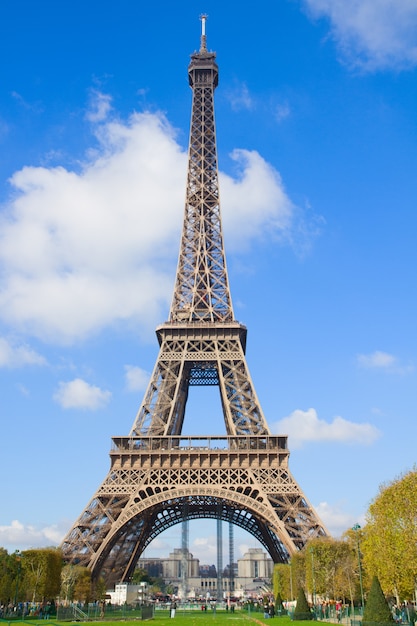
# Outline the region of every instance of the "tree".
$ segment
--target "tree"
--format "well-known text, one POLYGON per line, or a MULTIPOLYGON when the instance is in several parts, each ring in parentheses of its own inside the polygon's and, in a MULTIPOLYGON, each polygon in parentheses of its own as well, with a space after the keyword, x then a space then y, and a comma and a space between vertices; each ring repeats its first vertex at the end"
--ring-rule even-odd
POLYGON ((133 584, 137 584, 141 582, 145 582, 152 583, 151 578, 146 570, 142 568, 136 568, 132 576, 132 582, 133 584))
POLYGON ((103 577, 99 577, 98 580, 95 581, 93 585, 93 592, 94 600, 98 601, 102 601, 101 602, 105 600, 106 592, 106 585, 105 581, 103 577))
POLYGON ((74 599, 86 605, 93 600, 93 591, 92 586, 91 571, 85 567, 81 567, 78 572, 77 579, 74 585, 74 589, 73 593, 74 599))
POLYGON ((379 494, 370 505, 367 515, 367 523, 362 544, 365 569, 370 573, 377 575, 384 593, 395 595, 398 604, 403 600, 412 599, 417 572, 417 526, 416 522, 417 500, 417 469, 414 470, 386 485, 381 486, 379 494))
POLYGON ((349 598, 352 603, 356 576, 358 581, 357 560, 353 546, 345 540, 335 540, 329 537, 321 537, 311 540, 305 547, 306 586, 311 592, 311 596, 320 596, 336 600, 349 598))
POLYGON ((168 584, 165 589, 165 593, 170 596, 174 594, 174 588, 172 584, 168 584))
MULTIPOLYGON (((156 577, 151 577, 152 587, 153 587, 157 588, 156 593, 164 593, 166 590, 166 585, 164 579, 160 576, 154 576, 156 577)), ((152 593, 154 593, 153 590, 152 593)))
POLYGON ((44 549, 33 549, 22 552, 20 556, 23 575, 23 585, 26 586, 27 592, 31 596, 25 598, 26 600, 39 601, 43 601, 54 598, 59 594, 61 585, 62 555, 59 549, 53 548, 46 548, 44 549))
POLYGON ((376 623, 381 624, 389 624, 395 621, 384 595, 378 578, 374 576, 367 601, 365 607, 363 617, 363 626, 368 624, 372 625, 376 623))
POLYGON ((61 589, 60 594, 62 599, 67 603, 75 600, 85 604, 91 601, 105 601, 106 587, 105 581, 101 576, 97 581, 92 581, 91 572, 87 567, 78 565, 67 564, 62 568, 61 581, 61 589))
POLYGON ((290 564, 284 564, 280 563, 274 565, 273 577, 273 591, 275 598, 279 594, 281 598, 289 599, 293 599, 292 594, 291 566, 290 564))
POLYGON ((83 572, 87 569, 83 566, 70 564, 66 564, 62 569, 61 576, 61 586, 60 595, 63 600, 67 603, 74 599, 74 593, 78 580, 83 577, 83 572))
POLYGON ((292 600, 295 596, 296 590, 301 588, 305 589, 306 585, 306 555, 305 551, 301 551, 294 554, 291 558, 290 564, 291 584, 293 596, 292 600))
POLYGON ((309 607, 304 590, 300 587, 297 597, 296 605, 293 617, 294 621, 300 620, 298 621, 305 620, 312 620, 314 616, 309 607))
POLYGON ((7 551, 3 548, 0 548, 0 605, 6 605, 12 602, 20 600, 20 595, 22 592, 22 588, 19 589, 19 582, 21 565, 20 562, 20 556, 16 553, 9 555, 7 551))

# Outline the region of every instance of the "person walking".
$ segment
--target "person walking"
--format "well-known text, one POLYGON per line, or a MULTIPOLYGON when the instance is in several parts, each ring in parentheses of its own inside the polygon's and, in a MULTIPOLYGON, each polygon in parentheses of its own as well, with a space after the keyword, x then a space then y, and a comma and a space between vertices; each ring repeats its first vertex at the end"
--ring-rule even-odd
POLYGON ((170 607, 170 618, 174 618, 175 616, 177 606, 175 601, 172 601, 170 607))

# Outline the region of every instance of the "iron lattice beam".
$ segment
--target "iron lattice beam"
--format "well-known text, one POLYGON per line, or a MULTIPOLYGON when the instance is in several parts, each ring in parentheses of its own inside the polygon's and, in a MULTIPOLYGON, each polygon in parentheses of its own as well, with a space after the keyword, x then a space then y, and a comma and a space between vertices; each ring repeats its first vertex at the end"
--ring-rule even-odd
POLYGON ((245 356, 247 330, 234 317, 227 273, 220 212, 214 106, 214 91, 218 84, 218 70, 215 54, 207 51, 204 18, 200 52, 192 55, 188 70, 189 82, 193 92, 185 209, 175 286, 168 321, 156 329, 160 350, 146 393, 128 437, 113 438, 110 472, 64 540, 62 550, 66 561, 89 566, 95 578, 103 574, 108 584, 129 579, 142 552, 160 533, 185 519, 210 518, 219 519, 239 526, 256 537, 276 562, 284 562, 311 538, 326 535, 327 531, 289 471, 286 436, 271 436, 248 369, 245 356), (218 438, 181 436, 190 385, 218 385, 227 436, 218 438))

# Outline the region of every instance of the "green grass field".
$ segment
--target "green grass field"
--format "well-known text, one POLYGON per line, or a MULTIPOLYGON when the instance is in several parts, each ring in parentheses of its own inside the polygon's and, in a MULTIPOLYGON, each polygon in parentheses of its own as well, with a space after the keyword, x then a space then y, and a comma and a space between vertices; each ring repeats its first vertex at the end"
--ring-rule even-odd
MULTIPOLYGON (((286 616, 267 619, 264 618, 262 612, 249 614, 245 611, 238 611, 231 613, 226 611, 218 610, 215 613, 211 611, 206 612, 200 611, 182 611, 178 609, 174 618, 170 618, 168 611, 157 611, 153 619, 148 621, 156 626, 238 626, 251 625, 286 626, 301 624, 303 622, 291 622, 290 618, 286 616)), ((36 619, 25 621, 16 619, 12 620, 4 619, 0 623, 6 623, 17 626, 21 625, 40 626, 76 626, 82 622, 74 622, 60 622, 53 619, 47 620, 36 619)), ((136 626, 143 620, 135 619, 136 620, 97 621, 91 622, 96 626, 136 626)))

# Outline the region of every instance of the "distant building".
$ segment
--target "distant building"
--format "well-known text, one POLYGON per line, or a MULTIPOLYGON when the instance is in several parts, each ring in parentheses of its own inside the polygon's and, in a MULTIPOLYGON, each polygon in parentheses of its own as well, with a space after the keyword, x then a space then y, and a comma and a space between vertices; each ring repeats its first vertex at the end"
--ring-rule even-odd
MULTIPOLYGON (((273 560, 260 548, 249 548, 242 558, 233 564, 233 576, 231 581, 229 572, 230 564, 223 569, 222 584, 222 592, 223 598, 217 598, 217 591, 218 581, 216 567, 212 565, 200 565, 199 561, 187 550, 186 554, 188 597, 204 600, 215 598, 219 600, 231 597, 255 597, 262 595, 265 585, 270 583, 273 572, 273 560)), ((174 549, 167 559, 139 559, 138 567, 147 571, 149 575, 154 576, 151 571, 162 571, 162 577, 166 584, 171 584, 176 591, 182 583, 183 549, 174 549)))
POLYGON ((210 565, 204 564, 206 565, 200 565, 199 568, 199 574, 201 577, 208 578, 217 578, 217 571, 215 565, 210 565))
POLYGON ((238 560, 238 578, 250 578, 254 579, 263 578, 271 578, 273 573, 273 560, 260 548, 249 548, 248 552, 244 554, 242 558, 238 560))
POLYGON ((158 577, 162 577, 166 583, 178 585, 182 578, 182 570, 185 561, 187 569, 186 579, 199 576, 199 560, 193 557, 192 553, 186 550, 186 558, 183 559, 183 549, 174 549, 167 559, 144 558, 140 558, 137 565, 139 568, 143 569, 151 576, 158 577), (152 572, 158 572, 156 575, 152 572))
POLYGON ((146 602, 148 591, 148 583, 144 582, 137 584, 121 583, 115 585, 114 591, 107 591, 107 594, 110 595, 110 602, 114 605, 121 605, 128 604, 130 605, 139 603, 140 604, 146 602))
POLYGON ((141 559, 138 564, 138 567, 145 570, 150 577, 157 578, 163 578, 163 565, 160 559, 157 558, 153 559, 141 559))

